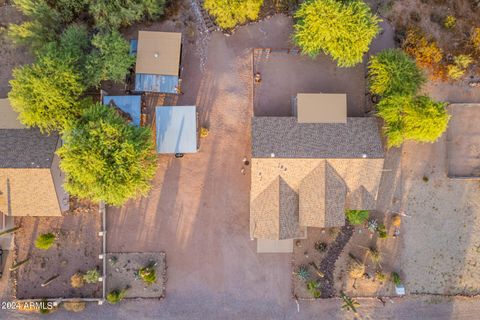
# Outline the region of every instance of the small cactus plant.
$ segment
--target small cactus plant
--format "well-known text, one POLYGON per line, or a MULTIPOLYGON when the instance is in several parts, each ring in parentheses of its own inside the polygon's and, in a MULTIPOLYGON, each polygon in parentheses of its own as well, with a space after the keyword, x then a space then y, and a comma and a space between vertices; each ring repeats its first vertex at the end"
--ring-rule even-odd
POLYGON ((316 250, 321 253, 325 252, 327 249, 327 243, 318 241, 314 244, 315 251, 316 250))
POLYGON ((372 218, 368 220, 367 225, 368 230, 373 233, 374 232, 377 230, 378 226, 378 221, 376 219, 372 218))
POLYGON ((309 279, 310 275, 310 273, 307 266, 305 265, 299 265, 295 273, 300 279, 305 281, 309 279))

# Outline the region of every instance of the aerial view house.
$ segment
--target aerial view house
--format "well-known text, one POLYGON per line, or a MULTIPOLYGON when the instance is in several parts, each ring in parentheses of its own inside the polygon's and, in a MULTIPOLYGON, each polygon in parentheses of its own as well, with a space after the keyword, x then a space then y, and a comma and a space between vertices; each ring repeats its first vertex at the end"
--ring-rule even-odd
MULTIPOLYGON (((276 247, 277 240, 284 240, 307 237, 307 227, 325 228, 343 226, 345 222, 345 210, 374 210, 384 161, 384 151, 378 128, 377 119, 372 117, 347 117, 346 106, 346 94, 298 94, 292 107, 297 117, 254 117, 252 125, 252 162, 250 212, 250 233, 252 238, 257 238, 259 247, 266 242, 276 247)), ((286 246, 292 246, 289 240, 286 246)))
POLYGON ((156 109, 155 123, 156 143, 157 153, 164 154, 175 154, 179 157, 185 153, 196 153, 198 148, 198 129, 197 112, 195 106, 158 106, 156 109))
POLYGON ((59 167, 59 160, 55 152, 62 142, 56 134, 44 135, 37 129, 26 129, 17 119, 18 115, 12 110, 7 99, 1 99, 0 104, 0 210, 1 215, 0 222, 0 229, 8 228, 8 221, 15 216, 61 216, 69 207, 69 198, 62 187, 64 176, 59 167))
POLYGON ((138 40, 131 41, 131 54, 136 55, 135 78, 135 91, 142 92, 172 93, 175 94, 179 92, 180 88, 180 66, 182 33, 165 32, 139 31, 138 40))

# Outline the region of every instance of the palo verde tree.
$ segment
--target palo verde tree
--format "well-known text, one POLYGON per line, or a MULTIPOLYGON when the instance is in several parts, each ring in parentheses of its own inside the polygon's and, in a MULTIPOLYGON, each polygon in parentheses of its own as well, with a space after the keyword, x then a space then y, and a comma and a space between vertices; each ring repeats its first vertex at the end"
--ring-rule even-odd
POLYGON ((230 29, 236 26, 236 25, 245 23, 245 22, 257 19, 262 5, 264 1, 262 0, 205 0, 204 7, 215 19, 216 23, 223 29, 230 29))
POLYGON ((382 99, 377 106, 377 115, 381 117, 385 122, 384 127, 384 132, 388 139, 388 147, 398 147, 406 140, 411 140, 419 142, 433 142, 437 140, 447 128, 450 117, 445 109, 446 103, 433 101, 432 99, 426 96, 419 96, 415 97, 409 96, 396 96, 389 96, 382 99))
POLYGON ((66 176, 65 190, 72 195, 95 201, 103 201, 112 205, 121 205, 129 199, 146 194, 150 189, 150 181, 153 177, 156 167, 156 161, 150 129, 129 125, 124 120, 113 108, 98 104, 90 103, 89 107, 78 120, 66 129, 63 136, 64 144, 57 152, 61 159, 60 166, 66 176))
POLYGON ((375 94, 382 96, 399 95, 415 95, 426 79, 422 71, 412 59, 400 49, 387 49, 371 57, 368 66, 368 74, 370 91, 375 94))
POLYGON ((94 20, 97 27, 104 30, 107 29, 116 29, 130 25, 143 19, 141 18, 154 19, 164 14, 165 0, 89 0, 89 11, 94 20))
POLYGON ((293 40, 301 49, 304 54, 315 57, 322 52, 329 55, 336 61, 338 66, 343 67, 350 67, 362 62, 363 55, 368 51, 370 43, 380 30, 378 23, 382 20, 372 13, 368 5, 360 0, 343 1, 333 0, 308 0, 302 4, 294 16, 296 20, 294 27, 294 31, 293 40))
POLYGON ((117 30, 109 32, 102 32, 93 36, 92 42, 93 48, 87 59, 85 69, 85 79, 88 79, 88 84, 91 86, 97 87, 101 81, 108 80, 119 82, 124 80, 128 69, 133 65, 135 58, 129 54, 129 44, 117 30))

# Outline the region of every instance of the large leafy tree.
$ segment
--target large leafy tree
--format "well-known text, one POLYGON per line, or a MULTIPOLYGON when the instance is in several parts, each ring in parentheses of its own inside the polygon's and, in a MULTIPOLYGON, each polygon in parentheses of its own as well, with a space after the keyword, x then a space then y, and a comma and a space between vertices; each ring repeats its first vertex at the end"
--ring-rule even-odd
POLYGON ((89 11, 95 21, 95 24, 101 29, 118 29, 119 27, 131 25, 133 23, 139 21, 144 17, 151 19, 157 18, 164 13, 165 0, 90 0, 89 11))
POLYGON ((254 20, 258 18, 259 12, 264 0, 205 0, 204 7, 215 19, 217 24, 224 29, 230 29, 236 26, 236 25, 244 23, 250 20, 254 20))
POLYGON ((111 205, 121 205, 127 200, 147 193, 150 189, 150 181, 155 173, 156 161, 150 129, 128 125, 113 108, 93 103, 84 113, 79 120, 66 129, 63 137, 64 145, 57 151, 61 159, 60 165, 66 176, 65 188, 70 194, 95 201, 102 200, 111 205))
POLYGON ((85 68, 85 76, 91 86, 98 86, 102 80, 111 80, 119 82, 124 80, 128 70, 134 62, 135 58, 129 54, 129 44, 118 31, 113 31, 106 33, 101 33, 94 36, 92 40, 93 49, 87 59, 87 62, 85 68))
POLYGON ((323 52, 331 56, 337 63, 341 67, 350 67, 362 62, 363 55, 368 51, 370 43, 380 30, 378 23, 381 21, 377 16, 373 14, 367 4, 360 0, 343 1, 333 0, 308 0, 303 3, 295 14, 296 22, 294 26, 294 33, 293 38, 295 43, 301 48, 303 53, 308 55, 314 57, 323 52))
POLYGON ((384 132, 388 139, 388 147, 398 147, 406 140, 411 140, 419 142, 434 142, 440 137, 447 128, 450 117, 445 108, 446 103, 433 101, 432 99, 426 96, 419 96, 415 97, 409 96, 400 96, 389 96, 382 99, 377 106, 377 114, 385 121, 384 132))
POLYGON ((426 80, 423 73, 414 61, 400 49, 387 49, 371 57, 369 62, 368 69, 369 84, 371 92, 382 96, 395 95, 415 95, 418 91, 420 87, 426 80))
POLYGON ((75 71, 73 61, 68 59, 63 60, 52 54, 44 54, 38 58, 34 64, 24 66, 13 70, 13 79, 10 81, 11 89, 8 96, 14 110, 18 111, 20 121, 27 126, 40 128, 43 132, 49 132, 57 130, 61 131, 67 124, 81 114, 81 103, 78 101, 84 89, 79 74, 75 71))

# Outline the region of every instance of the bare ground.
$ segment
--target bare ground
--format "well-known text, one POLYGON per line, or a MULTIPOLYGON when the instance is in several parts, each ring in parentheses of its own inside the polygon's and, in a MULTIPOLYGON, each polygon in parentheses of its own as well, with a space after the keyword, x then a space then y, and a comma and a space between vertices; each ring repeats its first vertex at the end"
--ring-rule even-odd
POLYGON ((70 285, 70 277, 78 271, 85 272, 91 269, 100 267, 101 261, 98 257, 101 252, 101 238, 97 235, 101 228, 101 218, 98 212, 98 206, 90 205, 83 205, 74 212, 61 217, 48 218, 40 217, 26 217, 16 218, 15 224, 23 227, 15 233, 15 245, 17 262, 30 258, 28 262, 20 267, 13 278, 16 279, 16 297, 20 299, 41 298, 71 298, 78 297, 97 298, 102 296, 101 284, 86 284, 83 288, 73 289, 70 285), (34 243, 38 235, 51 232, 58 234, 54 246, 47 250, 36 249, 34 243), (56 275, 60 275, 52 283, 45 287, 41 286, 46 280, 56 275))

